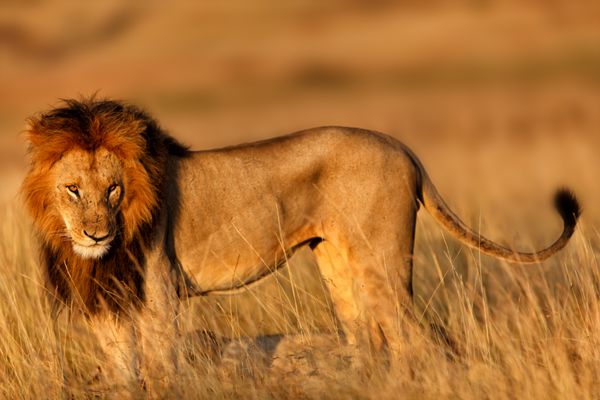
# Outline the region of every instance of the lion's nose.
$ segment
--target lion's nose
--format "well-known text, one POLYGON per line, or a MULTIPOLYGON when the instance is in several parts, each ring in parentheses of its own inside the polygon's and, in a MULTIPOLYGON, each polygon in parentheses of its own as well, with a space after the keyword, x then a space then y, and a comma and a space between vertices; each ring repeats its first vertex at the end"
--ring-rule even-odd
POLYGON ((92 234, 89 233, 85 230, 83 231, 86 236, 97 242, 99 242, 109 237, 110 234, 108 232, 106 235, 102 236, 96 236, 95 237, 96 233, 92 234))

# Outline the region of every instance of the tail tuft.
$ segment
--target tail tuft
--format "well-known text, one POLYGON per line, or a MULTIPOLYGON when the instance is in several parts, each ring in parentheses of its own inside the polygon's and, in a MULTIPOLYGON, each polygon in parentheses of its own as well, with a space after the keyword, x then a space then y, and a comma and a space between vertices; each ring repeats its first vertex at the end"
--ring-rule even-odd
POLYGON ((569 190, 564 188, 557 191, 554 200, 555 207, 561 216, 566 226, 574 227, 576 224, 578 219, 581 214, 581 208, 579 202, 574 194, 569 190))

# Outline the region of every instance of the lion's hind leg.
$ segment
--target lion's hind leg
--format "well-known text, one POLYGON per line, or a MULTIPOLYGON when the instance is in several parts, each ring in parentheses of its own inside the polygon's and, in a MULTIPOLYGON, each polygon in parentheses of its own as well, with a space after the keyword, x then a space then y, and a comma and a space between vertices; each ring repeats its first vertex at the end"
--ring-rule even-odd
POLYGON ((355 282, 348 264, 348 259, 347 254, 343 249, 336 246, 328 241, 322 241, 313 249, 321 275, 330 293, 334 306, 334 310, 342 331, 348 344, 356 345, 358 341, 357 334, 360 330, 361 322, 360 320, 361 316, 360 304, 356 299, 354 286, 355 282))
POLYGON ((336 314, 349 343, 358 345, 361 349, 372 350, 373 354, 398 354, 406 345, 406 333, 413 324, 411 266, 410 253, 404 252, 398 247, 381 256, 376 255, 364 247, 354 247, 340 246, 325 240, 314 249, 320 271, 331 295, 336 314))

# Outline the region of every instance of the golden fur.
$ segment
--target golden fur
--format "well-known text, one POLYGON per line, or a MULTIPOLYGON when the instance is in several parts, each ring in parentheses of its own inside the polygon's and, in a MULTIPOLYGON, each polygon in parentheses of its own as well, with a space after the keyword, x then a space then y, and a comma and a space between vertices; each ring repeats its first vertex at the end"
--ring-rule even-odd
POLYGON ((191 152, 166 135, 148 115, 133 107, 115 101, 69 100, 62 106, 31 119, 28 134, 30 145, 31 167, 21 189, 41 240, 42 258, 50 288, 59 302, 76 306, 89 315, 108 354, 116 354, 114 379, 130 382, 144 374, 150 383, 153 371, 172 372, 177 364, 175 316, 179 297, 228 293, 247 287, 277 269, 300 246, 310 246, 315 253, 320 270, 331 293, 342 332, 348 342, 359 344, 366 340, 378 348, 389 347, 392 351, 400 345, 404 316, 411 314, 412 256, 416 213, 420 203, 447 229, 463 242, 494 256, 517 262, 539 262, 564 247, 573 233, 579 213, 578 201, 566 190, 557 194, 557 208, 564 222, 564 231, 555 243, 538 253, 519 253, 488 240, 466 226, 445 205, 418 159, 406 147, 386 135, 358 129, 337 127, 318 128, 262 142, 209 151, 191 152), (142 335, 141 351, 135 337, 142 335))

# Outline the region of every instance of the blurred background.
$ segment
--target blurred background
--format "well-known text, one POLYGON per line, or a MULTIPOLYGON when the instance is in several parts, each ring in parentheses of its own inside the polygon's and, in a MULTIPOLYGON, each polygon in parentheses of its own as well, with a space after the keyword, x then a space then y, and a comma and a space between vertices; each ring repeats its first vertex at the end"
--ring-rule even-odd
MULTIPOLYGON (((592 0, 521 0, 407 1, 249 1, 164 2, 0 0, 0 175, 2 204, 12 204, 25 170, 25 147, 21 134, 27 117, 56 105, 59 99, 91 95, 122 99, 144 106, 174 136, 198 150, 261 139, 319 125, 348 125, 383 131, 405 142, 418 154, 449 204, 470 224, 496 240, 526 250, 548 244, 562 227, 549 202, 556 187, 567 185, 581 198, 585 211, 583 224, 576 238, 592 251, 598 249, 600 146, 600 2, 592 0)), ((289 291, 289 270, 255 293, 221 301, 199 301, 204 317, 221 315, 223 319, 210 323, 229 328, 231 311, 247 306, 247 324, 238 329, 245 333, 288 331, 321 322, 304 318, 275 322, 270 304, 295 304, 292 311, 299 317, 296 294, 309 313, 331 319, 330 312, 312 313, 312 308, 327 310, 327 296, 320 291, 309 255, 296 270, 301 291, 289 291)), ((438 283, 425 277, 440 277, 439 269, 469 263, 458 261, 467 251, 444 236, 439 227, 420 212, 415 263, 420 296, 427 305, 438 283)))

